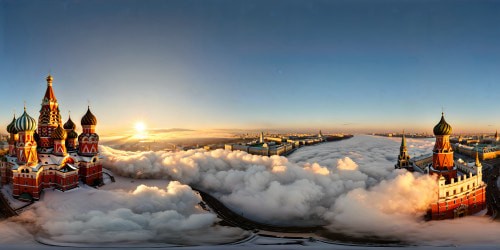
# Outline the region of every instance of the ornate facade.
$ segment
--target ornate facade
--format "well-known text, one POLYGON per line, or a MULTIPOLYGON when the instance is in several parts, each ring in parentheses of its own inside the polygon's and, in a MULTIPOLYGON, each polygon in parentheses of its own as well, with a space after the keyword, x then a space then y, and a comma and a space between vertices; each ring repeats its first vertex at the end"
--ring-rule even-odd
MULTIPOLYGON (((426 173, 436 176, 438 184, 437 192, 438 196, 437 200, 431 204, 427 213, 427 218, 431 220, 451 219, 469 215, 479 212, 486 208, 486 185, 482 180, 482 166, 476 152, 476 160, 473 166, 463 162, 454 161, 454 152, 449 140, 453 128, 445 121, 443 113, 441 119, 433 130, 436 140, 433 150, 432 155, 410 160, 411 168, 417 171, 426 173)), ((400 160, 406 153, 406 147, 403 147, 404 141, 403 137, 400 156, 396 168, 400 165, 400 160)))
POLYGON ((28 115, 25 109, 23 114, 18 118, 14 117, 6 129, 10 135, 9 140, 9 151, 5 158, 0 164, 1 185, 12 185, 12 193, 13 197, 24 200, 38 200, 43 188, 56 188, 63 191, 78 187, 79 181, 88 185, 98 185, 102 183, 102 165, 99 160, 98 146, 99 138, 95 131, 97 120, 89 108, 81 121, 83 131, 79 136, 76 132, 76 126, 69 116, 67 123, 62 124, 58 103, 52 88, 53 78, 50 74, 47 78, 47 89, 42 101, 38 125, 35 119, 28 115))

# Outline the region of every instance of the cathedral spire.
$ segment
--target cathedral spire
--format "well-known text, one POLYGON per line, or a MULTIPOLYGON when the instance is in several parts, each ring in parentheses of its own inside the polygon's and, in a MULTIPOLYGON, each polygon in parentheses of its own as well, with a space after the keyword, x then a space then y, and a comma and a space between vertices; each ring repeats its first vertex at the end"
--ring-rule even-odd
POLYGON ((479 160, 479 153, 480 152, 476 151, 475 162, 475 166, 478 167, 482 166, 479 160))
POLYGON ((406 149, 406 142, 405 135, 405 131, 403 130, 402 136, 401 147, 405 147, 406 149))

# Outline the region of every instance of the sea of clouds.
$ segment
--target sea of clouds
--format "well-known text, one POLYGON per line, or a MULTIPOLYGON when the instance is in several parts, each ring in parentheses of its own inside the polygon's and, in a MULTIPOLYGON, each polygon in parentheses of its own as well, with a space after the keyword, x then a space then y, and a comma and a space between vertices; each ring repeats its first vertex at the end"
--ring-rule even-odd
MULTIPOLYGON (((203 211, 196 205, 200 200, 199 196, 191 190, 190 186, 209 192, 235 211, 257 221, 280 225, 325 225, 329 230, 357 236, 375 236, 421 244, 500 244, 500 224, 483 217, 469 217, 458 220, 424 222, 422 218, 429 204, 436 200, 436 181, 430 176, 394 169, 401 139, 370 136, 356 136, 350 139, 301 148, 289 157, 262 157, 239 151, 232 152, 223 150, 206 151, 201 149, 177 152, 133 152, 116 150, 102 145, 100 149, 106 167, 117 175, 141 180, 154 179, 172 180, 168 187, 139 186, 133 191, 111 191, 79 192, 87 205, 59 204, 46 199, 36 204, 34 208, 24 213, 16 220, 35 224, 52 239, 67 242, 77 242, 89 239, 94 242, 101 242, 103 236, 112 241, 157 241, 181 243, 174 238, 189 233, 202 235, 206 232, 215 240, 218 233, 222 239, 242 237, 243 233, 239 230, 214 225, 216 218, 213 214, 203 211), (62 214, 55 220, 53 214, 62 214)), ((431 152, 434 141, 427 139, 408 139, 409 154, 413 156, 431 152)))
MULTIPOLYGON (((217 244, 234 241, 248 235, 243 230, 235 228, 216 226, 217 218, 215 214, 203 210, 198 204, 202 198, 188 186, 172 180, 165 187, 150 186, 139 184, 130 191, 121 189, 111 190, 101 190, 85 187, 65 192, 54 190, 45 190, 42 199, 18 216, 0 223, 0 231, 2 235, 1 243, 32 243, 36 240, 60 243, 123 243, 156 242, 184 245, 217 244)), ((126 178, 118 180, 126 182, 126 178)))
MULTIPOLYGON (((123 176, 135 178, 162 178, 174 180, 199 188, 212 194, 237 212, 260 222, 285 225, 326 224, 330 230, 361 236, 366 235, 419 242, 432 240, 438 242, 500 242, 495 235, 500 234, 500 225, 485 218, 468 218, 457 221, 433 222, 423 222, 422 218, 429 204, 436 200, 436 182, 432 177, 394 169, 400 145, 400 138, 388 138, 368 136, 357 136, 351 139, 301 148, 288 158, 276 156, 266 157, 251 155, 244 152, 219 150, 212 151, 194 150, 179 152, 128 152, 102 147, 101 152, 106 159, 105 165, 115 173, 123 176)), ((413 156, 431 152, 434 141, 429 139, 408 139, 409 152, 413 156)))

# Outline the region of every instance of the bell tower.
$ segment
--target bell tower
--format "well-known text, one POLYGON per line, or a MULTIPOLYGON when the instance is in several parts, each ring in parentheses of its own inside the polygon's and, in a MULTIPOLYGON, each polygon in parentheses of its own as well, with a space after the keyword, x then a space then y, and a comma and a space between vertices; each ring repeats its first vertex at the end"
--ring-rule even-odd
POLYGON ((38 122, 38 134, 40 138, 39 142, 39 146, 43 149, 53 148, 53 139, 50 137, 55 129, 62 124, 57 100, 53 91, 52 85, 53 81, 53 77, 49 74, 46 79, 47 83, 47 87, 41 106, 40 114, 38 122))
POLYGON ((444 117, 444 113, 442 113, 442 117, 438 124, 434 127, 433 131, 436 138, 436 141, 433 150, 433 160, 432 165, 429 171, 432 174, 437 174, 444 177, 448 183, 453 179, 457 177, 457 169, 454 165, 453 150, 450 143, 449 138, 452 132, 452 127, 446 122, 444 117))

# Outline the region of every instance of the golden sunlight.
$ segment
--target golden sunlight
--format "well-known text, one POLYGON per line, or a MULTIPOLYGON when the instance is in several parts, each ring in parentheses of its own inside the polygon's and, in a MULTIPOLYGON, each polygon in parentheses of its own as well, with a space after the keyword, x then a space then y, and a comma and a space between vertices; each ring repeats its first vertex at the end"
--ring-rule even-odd
POLYGON ((136 122, 134 126, 135 130, 135 138, 142 139, 148 138, 147 137, 147 130, 146 126, 144 122, 138 121, 140 122, 136 122))
POLYGON ((135 129, 138 134, 142 134, 144 133, 146 129, 146 125, 142 122, 137 122, 134 127, 135 127, 135 129))

